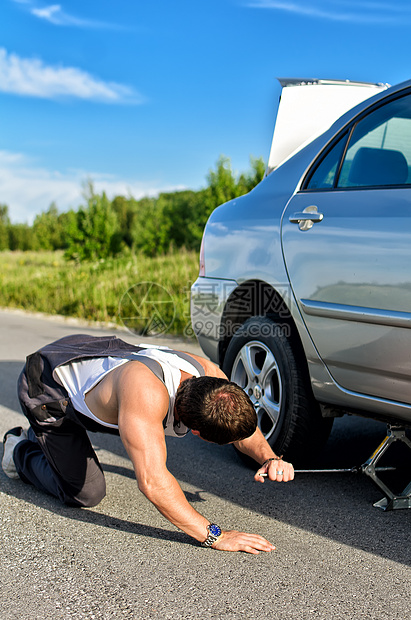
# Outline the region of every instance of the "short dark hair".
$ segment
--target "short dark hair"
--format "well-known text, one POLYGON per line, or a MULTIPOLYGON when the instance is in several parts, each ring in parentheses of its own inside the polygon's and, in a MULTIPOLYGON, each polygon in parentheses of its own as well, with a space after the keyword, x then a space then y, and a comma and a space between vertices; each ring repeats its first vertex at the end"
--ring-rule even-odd
POLYGON ((188 428, 199 431, 201 438, 222 445, 247 438, 253 434, 257 427, 257 416, 253 405, 246 393, 236 384, 225 379, 205 376, 196 378, 190 378, 181 383, 176 393, 175 410, 179 418, 188 428))

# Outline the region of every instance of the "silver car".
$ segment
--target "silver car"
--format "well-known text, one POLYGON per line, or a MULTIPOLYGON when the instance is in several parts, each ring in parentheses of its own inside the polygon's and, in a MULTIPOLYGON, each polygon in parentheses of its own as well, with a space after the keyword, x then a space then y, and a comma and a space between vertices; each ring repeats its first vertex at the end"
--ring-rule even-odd
MULTIPOLYGON (((296 106, 278 112, 277 123, 287 116, 287 123, 275 128, 270 168, 262 182, 248 194, 218 207, 212 214, 204 231, 199 276, 192 288, 191 322, 203 351, 249 394, 255 405, 261 429, 276 452, 292 457, 315 453, 328 436, 334 417, 348 412, 411 426, 411 80, 390 88, 385 85, 356 85, 361 103, 341 107, 342 95, 323 104, 313 88, 328 85, 320 81, 283 83, 283 98, 297 86, 312 86, 314 97, 293 125, 290 114, 296 106), (319 120, 304 136, 304 130, 311 122, 310 110, 315 112, 319 120), (285 136, 293 132, 291 147, 275 140, 285 136), (296 138, 295 126, 301 128, 302 138, 296 138)), ((349 91, 350 83, 328 83, 349 91)))

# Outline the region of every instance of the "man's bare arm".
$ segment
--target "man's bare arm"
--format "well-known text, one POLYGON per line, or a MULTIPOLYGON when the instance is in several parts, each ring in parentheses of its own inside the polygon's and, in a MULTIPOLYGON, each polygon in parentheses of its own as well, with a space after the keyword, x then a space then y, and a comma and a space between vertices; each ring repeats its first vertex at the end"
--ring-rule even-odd
MULTIPOLYGON (((166 447, 162 422, 168 403, 168 393, 160 389, 154 383, 151 387, 146 384, 136 395, 136 384, 131 372, 125 372, 120 380, 121 386, 118 391, 119 409, 119 429, 121 438, 134 467, 139 488, 164 516, 177 527, 200 542, 204 541, 208 534, 207 527, 210 522, 189 504, 177 481, 168 470, 166 466, 166 447)), ((234 531, 224 531, 213 547, 218 549, 232 551, 244 551, 256 554, 260 551, 272 551, 274 546, 261 536, 234 531)))

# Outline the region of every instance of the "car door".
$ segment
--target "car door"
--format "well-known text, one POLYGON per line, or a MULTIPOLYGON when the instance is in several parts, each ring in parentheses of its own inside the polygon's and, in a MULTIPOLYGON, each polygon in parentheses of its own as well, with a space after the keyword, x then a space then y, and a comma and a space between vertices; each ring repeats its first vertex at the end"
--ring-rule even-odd
POLYGON ((411 94, 407 92, 370 110, 339 135, 322 158, 315 162, 300 190, 292 197, 283 215, 282 230, 283 253, 292 289, 308 331, 319 354, 336 382, 346 390, 411 404, 411 94))

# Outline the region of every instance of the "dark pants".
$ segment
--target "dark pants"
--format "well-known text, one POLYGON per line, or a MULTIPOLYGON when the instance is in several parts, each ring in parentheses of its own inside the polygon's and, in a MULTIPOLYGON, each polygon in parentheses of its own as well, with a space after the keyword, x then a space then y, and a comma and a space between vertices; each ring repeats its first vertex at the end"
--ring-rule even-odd
POLYGON ((81 420, 84 416, 71 412, 52 423, 39 422, 20 399, 23 411, 30 422, 30 428, 28 434, 28 439, 17 444, 13 456, 17 471, 21 479, 25 482, 33 485, 40 490, 59 498, 63 503, 74 506, 90 507, 98 504, 105 497, 106 489, 104 475, 87 433, 87 429, 81 420))

